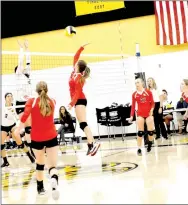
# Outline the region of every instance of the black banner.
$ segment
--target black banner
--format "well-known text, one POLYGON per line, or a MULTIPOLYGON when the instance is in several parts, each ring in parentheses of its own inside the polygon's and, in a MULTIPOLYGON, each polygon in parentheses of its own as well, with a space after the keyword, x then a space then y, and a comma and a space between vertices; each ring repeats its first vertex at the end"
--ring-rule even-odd
POLYGON ((89 14, 84 16, 80 16, 76 17, 74 1, 1 1, 1 15, 2 29, 1 37, 3 38, 16 36, 48 31, 60 29, 64 29, 67 25, 80 26, 87 25, 106 22, 143 16, 150 15, 154 14, 154 5, 153 1, 125 1, 126 8, 102 13, 89 14))

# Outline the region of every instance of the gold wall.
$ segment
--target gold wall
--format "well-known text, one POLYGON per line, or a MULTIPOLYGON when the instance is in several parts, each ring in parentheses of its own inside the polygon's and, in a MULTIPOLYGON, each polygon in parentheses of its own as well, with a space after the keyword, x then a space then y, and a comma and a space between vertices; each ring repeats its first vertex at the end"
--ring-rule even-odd
MULTIPOLYGON (((59 30, 16 37, 4 39, 2 41, 2 50, 11 51, 18 51, 17 39, 24 40, 26 37, 29 41, 30 51, 33 52, 53 52, 74 53, 80 45, 86 42, 90 42, 93 43, 85 49, 84 53, 101 54, 103 53, 108 54, 119 54, 122 52, 121 49, 120 36, 122 39, 123 53, 135 55, 135 43, 140 43, 141 56, 173 52, 174 52, 188 49, 188 44, 181 45, 175 46, 156 46, 155 21, 155 15, 129 19, 98 24, 79 27, 77 27, 77 35, 72 38, 66 37, 64 34, 64 30, 59 30)), ((64 57, 32 56, 32 70, 52 68, 60 66, 69 65, 73 62, 71 57, 64 57)), ((3 55, 2 60, 2 65, 3 74, 8 73, 13 73, 14 68, 17 64, 17 55, 3 55)), ((90 62, 100 61, 107 60, 107 58, 98 58, 84 57, 84 59, 90 62)))

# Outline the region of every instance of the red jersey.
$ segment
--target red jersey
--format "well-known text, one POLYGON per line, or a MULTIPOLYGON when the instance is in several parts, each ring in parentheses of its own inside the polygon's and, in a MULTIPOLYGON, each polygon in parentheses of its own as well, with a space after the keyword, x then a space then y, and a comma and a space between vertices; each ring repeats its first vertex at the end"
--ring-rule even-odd
POLYGON ((82 74, 80 73, 76 73, 75 70, 75 66, 77 62, 79 59, 81 52, 85 49, 82 47, 80 47, 78 51, 76 53, 74 57, 74 60, 73 65, 74 69, 72 73, 71 74, 69 81, 69 87, 71 99, 70 105, 73 106, 75 105, 78 99, 86 99, 85 94, 84 96, 83 90, 84 82, 81 82, 81 80, 82 74))
POLYGON ((183 91, 182 96, 183 100, 187 103, 188 103, 188 95, 186 95, 183 91))
POLYGON ((25 122, 31 113, 31 122, 32 126, 31 133, 31 139, 34 141, 38 141, 38 142, 50 140, 56 137, 57 135, 56 129, 54 123, 54 117, 55 101, 54 103, 52 99, 50 99, 50 103, 52 108, 52 113, 50 116, 46 116, 44 117, 40 112, 39 103, 40 99, 39 97, 37 98, 31 98, 26 102, 24 112, 21 118, 21 122, 24 123, 26 123, 25 122))
POLYGON ((149 115, 151 109, 154 108, 155 104, 153 98, 152 92, 148 90, 144 90, 140 93, 136 91, 133 93, 132 97, 132 101, 131 116, 133 117, 135 112, 135 108, 136 102, 138 106, 137 115, 138 116, 139 116, 147 118, 149 115))

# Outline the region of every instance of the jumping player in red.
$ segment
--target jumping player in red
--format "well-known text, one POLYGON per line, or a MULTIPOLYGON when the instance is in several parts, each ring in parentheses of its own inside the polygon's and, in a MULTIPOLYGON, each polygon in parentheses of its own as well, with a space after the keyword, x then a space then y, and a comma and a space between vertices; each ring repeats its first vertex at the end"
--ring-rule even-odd
POLYGON ((68 106, 69 111, 74 105, 75 107, 76 116, 79 122, 81 130, 82 129, 83 130, 87 137, 88 143, 88 150, 87 155, 89 155, 94 156, 97 152, 100 146, 100 144, 96 142, 95 141, 92 134, 90 129, 86 121, 86 109, 87 101, 85 96, 83 92, 83 87, 87 78, 89 77, 90 73, 90 69, 87 65, 85 61, 79 59, 81 53, 84 49, 84 47, 89 44, 85 44, 79 48, 74 57, 73 65, 74 69, 72 73, 71 74, 69 81, 69 85, 70 91, 71 101, 68 106))
MULTIPOLYGON (((187 109, 188 107, 188 79, 183 79, 182 83, 181 84, 181 88, 180 88, 182 93, 182 97, 183 99, 187 104, 187 109)), ((186 120, 188 120, 188 108, 184 116, 185 121, 186 120)))
POLYGON ((51 178, 52 191, 52 195, 55 200, 59 197, 59 192, 57 191, 58 177, 58 172, 56 168, 57 164, 58 149, 58 145, 56 129, 54 123, 54 116, 55 102, 53 99, 49 98, 47 94, 48 90, 47 84, 41 80, 36 86, 36 91, 38 94, 38 98, 30 98, 27 102, 25 106, 24 112, 21 118, 21 122, 19 126, 15 132, 16 135, 18 135, 20 131, 24 126, 24 123, 31 114, 32 127, 31 132, 31 147, 33 148, 36 158, 36 170, 37 186, 37 190, 40 195, 44 194, 45 192, 43 184, 45 160, 45 149, 47 154, 47 164, 51 178))
POLYGON ((154 127, 153 128, 154 123, 153 116, 154 105, 155 105, 151 91, 144 89, 144 83, 142 79, 141 78, 137 78, 135 82, 137 91, 134 92, 132 96, 132 105, 131 112, 130 123, 133 119, 133 118, 135 111, 135 106, 137 102, 137 120, 138 132, 138 136, 137 140, 138 148, 137 154, 141 156, 142 154, 141 148, 142 142, 142 138, 144 134, 144 124, 146 119, 147 128, 149 137, 149 141, 148 145, 147 150, 149 153, 151 150, 153 137, 153 133, 154 127))

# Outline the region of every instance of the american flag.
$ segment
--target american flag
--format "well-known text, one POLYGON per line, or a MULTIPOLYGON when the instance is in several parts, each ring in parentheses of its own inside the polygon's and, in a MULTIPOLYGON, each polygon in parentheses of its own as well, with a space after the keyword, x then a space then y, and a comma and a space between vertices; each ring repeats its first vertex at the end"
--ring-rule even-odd
POLYGON ((155 10, 156 28, 156 37, 157 45, 174 45, 183 44, 188 42, 188 1, 156 1, 154 2, 155 6, 155 10))

